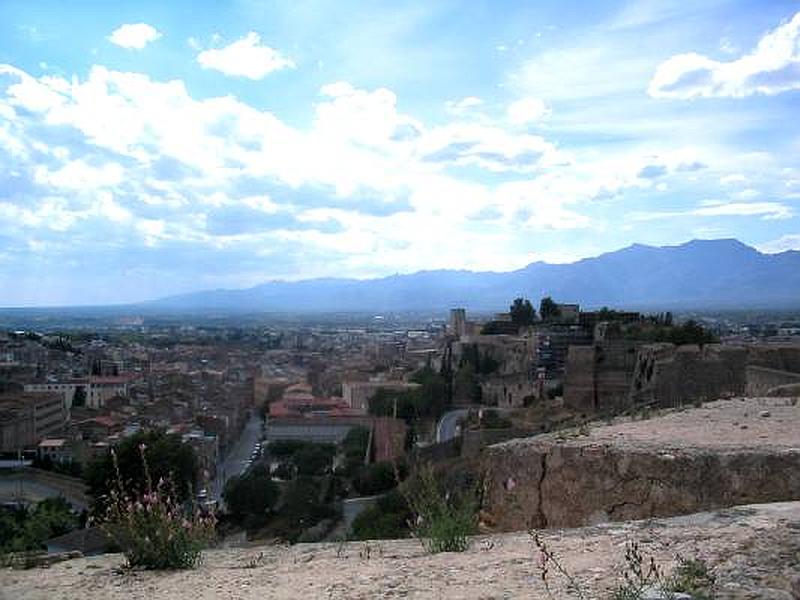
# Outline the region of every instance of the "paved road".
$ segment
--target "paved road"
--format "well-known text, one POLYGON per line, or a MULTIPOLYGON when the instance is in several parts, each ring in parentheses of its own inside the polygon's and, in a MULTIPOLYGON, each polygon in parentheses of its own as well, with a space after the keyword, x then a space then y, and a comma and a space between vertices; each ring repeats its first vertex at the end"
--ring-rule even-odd
POLYGON ((262 432, 262 420, 255 412, 245 426, 236 442, 222 463, 218 465, 216 478, 209 492, 212 498, 221 503, 221 495, 226 481, 233 476, 241 474, 246 468, 244 462, 249 459, 254 446, 261 438, 262 432))
POLYGON ((471 406, 466 408, 455 409, 444 414, 437 425, 436 434, 436 442, 440 443, 448 441, 461 433, 458 421, 466 417, 470 411, 476 411, 482 409, 496 411, 500 413, 508 413, 511 409, 491 406, 471 406))
POLYGON ((444 414, 441 418, 437 426, 436 435, 436 442, 439 443, 445 442, 455 437, 460 434, 460 429, 457 422, 468 415, 470 408, 464 408, 450 411, 444 414))

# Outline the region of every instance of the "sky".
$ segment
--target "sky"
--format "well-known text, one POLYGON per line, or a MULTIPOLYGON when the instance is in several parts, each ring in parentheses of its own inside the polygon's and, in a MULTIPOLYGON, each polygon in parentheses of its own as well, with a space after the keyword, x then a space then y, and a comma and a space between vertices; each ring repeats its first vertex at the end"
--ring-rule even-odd
POLYGON ((697 238, 736 238, 767 253, 800 248, 800 1, 658 0, 590 2, 482 0, 287 2, 182 0, 122 2, 0 0, 0 306, 82 305, 132 302, 203 289, 248 287, 265 281, 333 277, 375 277, 427 269, 514 270, 535 261, 568 262, 638 243, 669 246, 697 238))

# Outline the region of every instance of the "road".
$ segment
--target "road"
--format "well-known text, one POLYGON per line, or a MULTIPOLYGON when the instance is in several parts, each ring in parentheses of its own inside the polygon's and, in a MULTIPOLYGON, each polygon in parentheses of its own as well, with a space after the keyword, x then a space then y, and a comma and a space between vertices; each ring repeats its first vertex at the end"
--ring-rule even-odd
POLYGON ((476 411, 481 409, 496 411, 500 413, 508 413, 512 409, 490 406, 471 406, 466 408, 455 409, 444 414, 437 425, 436 434, 436 442, 440 443, 448 441, 461 433, 458 421, 466 417, 470 411, 476 411))
POLYGON ((436 442, 439 443, 445 442, 455 437, 460 434, 460 428, 457 421, 466 417, 471 409, 469 408, 451 410, 444 414, 441 418, 437 426, 436 433, 436 442))
POLYGON ((233 476, 241 474, 246 468, 245 462, 249 459, 254 446, 262 437, 262 420, 255 411, 242 431, 239 437, 225 458, 217 467, 217 475, 209 492, 211 498, 221 503, 221 495, 226 481, 233 476))

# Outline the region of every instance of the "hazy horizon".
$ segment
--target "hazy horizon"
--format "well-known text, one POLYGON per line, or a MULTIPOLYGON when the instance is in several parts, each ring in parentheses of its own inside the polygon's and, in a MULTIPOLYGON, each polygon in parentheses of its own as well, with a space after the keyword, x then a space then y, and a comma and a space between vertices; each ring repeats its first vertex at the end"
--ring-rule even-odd
POLYGON ((199 290, 245 288, 268 281, 336 277, 364 279, 428 270, 512 271, 536 261, 568 263, 638 243, 656 246, 675 245, 697 238, 736 239, 769 254, 800 247, 800 14, 797 3, 712 0, 690 4, 669 0, 609 1, 571 6, 556 2, 335 3, 299 2, 276 6, 252 0, 127 4, 7 0, 0 5, 0 306, 68 306, 130 303, 199 290))

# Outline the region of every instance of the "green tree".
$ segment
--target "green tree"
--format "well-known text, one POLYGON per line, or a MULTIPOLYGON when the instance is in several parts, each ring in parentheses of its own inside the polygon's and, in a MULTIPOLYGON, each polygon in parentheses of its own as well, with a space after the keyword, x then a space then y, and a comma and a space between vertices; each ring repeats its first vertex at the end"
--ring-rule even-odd
POLYGON ((556 302, 550 297, 548 296, 541 299, 539 313, 543 321, 547 321, 555 319, 560 316, 560 310, 556 302))
POLYGON ((394 488, 397 484, 395 469, 393 464, 389 462, 379 462, 363 467, 358 474, 353 480, 353 485, 360 494, 366 496, 370 496, 385 492, 394 488))
POLYGON ((223 494, 228 511, 238 520, 248 517, 265 517, 270 510, 274 508, 280 496, 279 487, 272 481, 267 469, 261 466, 256 466, 244 475, 233 477, 226 482, 223 494))
POLYGON ((529 300, 519 297, 515 299, 510 307, 510 314, 513 323, 519 327, 524 327, 532 325, 536 319, 536 312, 529 300))
POLYGON ((304 530, 314 525, 323 519, 336 516, 336 512, 331 506, 327 505, 320 500, 321 490, 321 484, 313 478, 301 476, 293 480, 286 490, 278 517, 279 521, 275 528, 279 536, 291 542, 296 542, 304 530))
POLYGON ((294 454, 293 459, 299 475, 312 476, 322 475, 330 471, 336 450, 332 444, 323 444, 309 443, 294 454))
MULTIPOLYGON (((161 477, 174 483, 177 500, 183 503, 197 487, 197 460, 193 448, 182 442, 178 434, 168 434, 161 429, 138 433, 124 440, 114 449, 123 485, 126 491, 132 495, 145 489, 146 481, 140 447, 144 444, 144 451, 151 478, 155 485, 161 477)), ((111 451, 92 459, 87 468, 86 477, 89 494, 92 498, 95 512, 104 510, 105 498, 116 485, 117 477, 111 451)))

